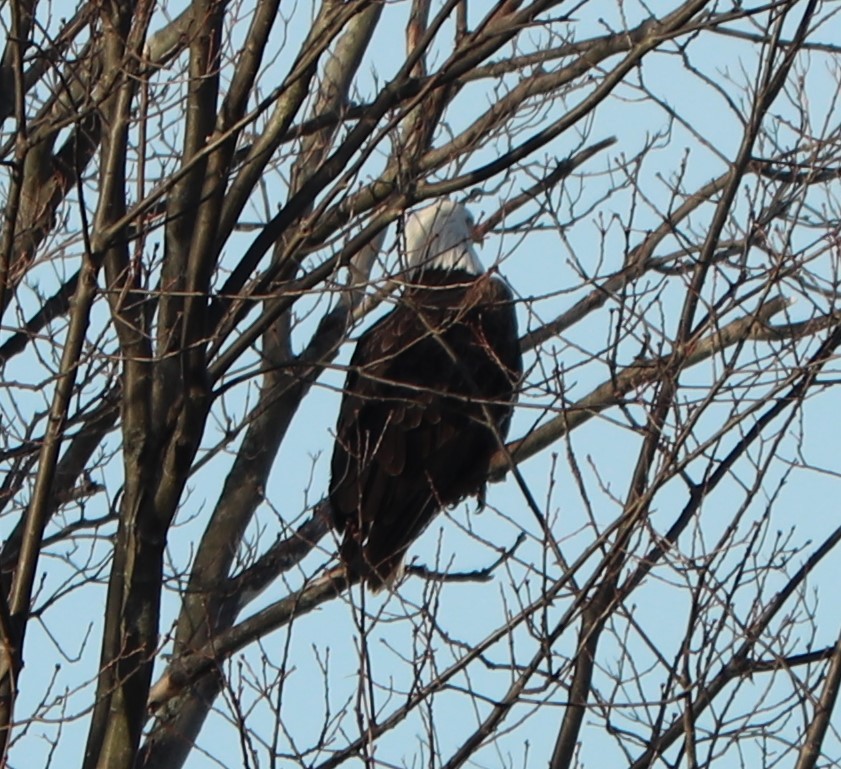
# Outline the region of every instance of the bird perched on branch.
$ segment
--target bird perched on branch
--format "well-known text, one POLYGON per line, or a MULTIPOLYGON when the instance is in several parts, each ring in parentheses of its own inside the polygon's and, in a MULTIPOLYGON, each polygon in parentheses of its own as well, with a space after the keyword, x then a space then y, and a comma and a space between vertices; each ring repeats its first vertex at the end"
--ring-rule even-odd
POLYGON ((400 576, 404 553, 441 508, 478 493, 482 499, 491 456, 500 449, 509 427, 522 369, 513 294, 503 279, 485 271, 472 245, 477 238, 474 221, 463 204, 448 200, 441 200, 409 216, 405 228, 405 283, 395 308, 360 337, 350 363, 336 429, 329 493, 334 527, 344 535, 340 554, 349 572, 362 577, 373 590, 390 585, 400 576))

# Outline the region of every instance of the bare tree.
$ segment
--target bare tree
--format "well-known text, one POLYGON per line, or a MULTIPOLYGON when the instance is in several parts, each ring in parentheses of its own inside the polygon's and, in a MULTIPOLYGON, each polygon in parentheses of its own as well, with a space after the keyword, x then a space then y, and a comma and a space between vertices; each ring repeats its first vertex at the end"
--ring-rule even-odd
POLYGON ((830 2, 673 0, 658 5, 530 0, 310 0, 306 2, 80 2, 71 17, 60 5, 20 0, 0 10, 6 36, 0 72, 3 213, 0 255, 2 486, 0 737, 7 765, 166 768, 182 766, 460 766, 819 766, 841 761, 841 741, 831 719, 841 678, 841 645, 831 566, 841 535, 832 500, 839 482, 837 370, 841 340, 841 123, 840 8, 830 2), (517 294, 527 366, 510 443, 495 456, 492 492, 481 516, 471 501, 444 513, 411 550, 406 580, 373 597, 339 566, 325 500, 332 429, 352 338, 395 300, 404 212, 443 196, 468 198, 486 236, 483 261, 506 275, 517 294))

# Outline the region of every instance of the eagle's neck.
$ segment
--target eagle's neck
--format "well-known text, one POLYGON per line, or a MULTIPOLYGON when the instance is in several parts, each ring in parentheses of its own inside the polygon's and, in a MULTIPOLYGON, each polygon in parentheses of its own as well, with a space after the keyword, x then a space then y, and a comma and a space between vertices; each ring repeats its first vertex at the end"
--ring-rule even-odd
POLYGON ((427 267, 440 270, 461 271, 477 277, 484 272, 484 268, 470 243, 462 243, 435 256, 427 267))
POLYGON ((470 242, 463 242, 432 255, 417 260, 413 278, 417 278, 428 272, 451 272, 465 274, 476 277, 484 273, 484 268, 470 242))
POLYGON ((466 287, 475 283, 484 273, 477 274, 473 271, 460 268, 443 268, 431 267, 418 272, 407 283, 405 287, 407 291, 414 292, 419 291, 424 292, 430 289, 436 291, 454 288, 461 286, 466 287))

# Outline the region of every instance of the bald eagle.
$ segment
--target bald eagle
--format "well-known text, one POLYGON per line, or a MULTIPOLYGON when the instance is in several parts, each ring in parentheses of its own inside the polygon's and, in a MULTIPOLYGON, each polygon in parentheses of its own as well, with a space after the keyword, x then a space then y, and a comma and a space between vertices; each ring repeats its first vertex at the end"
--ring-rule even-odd
POLYGON ((473 494, 483 496, 490 460, 507 434, 522 369, 513 294, 504 280, 485 271, 471 243, 476 234, 473 219, 463 204, 444 199, 409 216, 405 228, 405 283, 396 307, 359 338, 349 367, 336 429, 329 492, 334 527, 342 534, 341 556, 349 573, 361 576, 374 591, 400 577, 403 554, 441 509, 473 494))

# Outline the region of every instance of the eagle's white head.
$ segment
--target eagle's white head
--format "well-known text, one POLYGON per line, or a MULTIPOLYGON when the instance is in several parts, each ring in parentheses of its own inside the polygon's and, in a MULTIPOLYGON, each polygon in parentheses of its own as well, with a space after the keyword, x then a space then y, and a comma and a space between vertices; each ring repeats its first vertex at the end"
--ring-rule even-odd
POLYGON ((484 268, 472 244, 479 241, 476 234, 474 218, 463 204, 447 199, 442 199, 409 215, 405 224, 406 266, 409 272, 417 274, 424 269, 463 270, 471 274, 478 275, 484 273, 484 268))

